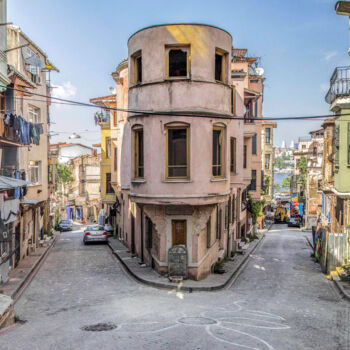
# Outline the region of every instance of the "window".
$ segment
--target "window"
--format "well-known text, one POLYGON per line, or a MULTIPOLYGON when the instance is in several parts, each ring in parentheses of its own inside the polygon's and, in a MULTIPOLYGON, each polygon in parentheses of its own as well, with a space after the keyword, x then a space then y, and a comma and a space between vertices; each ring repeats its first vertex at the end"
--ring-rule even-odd
POLYGON ((255 101, 254 111, 254 115, 256 119, 258 116, 258 101, 255 101))
POLYGON ((236 200, 235 195, 232 196, 231 207, 231 223, 234 223, 235 218, 236 202, 235 204, 236 200))
POLYGON ((251 182, 249 186, 249 190, 252 191, 256 191, 257 179, 257 172, 256 170, 252 170, 251 173, 251 182))
POLYGON ((134 68, 133 66, 134 72, 134 83, 137 84, 142 82, 142 58, 141 51, 140 51, 133 55, 134 68))
POLYGON ((144 176, 144 138, 143 129, 136 129, 134 132, 134 145, 135 155, 134 164, 135 170, 134 168, 135 174, 135 178, 143 178, 144 176))
POLYGON ((188 77, 189 73, 189 47, 171 47, 167 49, 167 78, 181 78, 188 77))
POLYGON ((226 53, 223 51, 219 49, 216 49, 215 56, 215 80, 217 81, 226 82, 226 74, 225 70, 226 62, 226 53))
POLYGON ((111 156, 111 139, 112 138, 108 137, 106 139, 106 158, 110 158, 111 156))
POLYGON ((236 86, 233 85, 232 87, 231 94, 231 112, 235 117, 236 115, 236 86))
POLYGON ((116 147, 114 149, 114 170, 117 170, 118 162, 117 164, 118 160, 118 156, 117 158, 118 154, 118 151, 116 147))
POLYGON ((39 123, 41 122, 40 113, 40 109, 33 106, 29 106, 28 109, 28 121, 34 123, 39 123))
POLYGON ((209 217, 209 221, 208 219, 206 227, 207 243, 207 248, 210 248, 211 246, 211 217, 209 217))
POLYGON ((114 193, 111 183, 111 173, 106 173, 106 192, 107 194, 112 193, 114 193))
POLYGON ((230 169, 231 173, 236 173, 236 138, 232 137, 230 139, 230 169))
POLYGON ((257 134, 254 134, 253 138, 252 136, 252 154, 255 155, 257 154, 257 134))
POLYGON ((212 175, 215 177, 223 177, 224 175, 224 127, 214 126, 213 133, 213 148, 212 169, 212 175))
POLYGON ((220 239, 221 237, 222 221, 222 210, 217 207, 216 214, 216 239, 220 239))
POLYGON ((6 108, 5 107, 5 96, 1 94, 0 95, 0 113, 5 113, 6 108))
POLYGON ((189 178, 189 165, 188 167, 189 159, 189 141, 188 143, 189 135, 189 128, 182 126, 180 127, 168 127, 166 130, 166 146, 167 148, 166 153, 167 159, 166 174, 166 178, 189 178))
POLYGON ((265 154, 265 169, 270 169, 271 155, 269 154, 265 154))
POLYGON ((243 150, 243 168, 246 169, 247 167, 247 145, 244 145, 243 150))
POLYGON ((41 161, 30 161, 29 164, 29 173, 30 179, 29 181, 33 184, 40 184, 41 182, 41 161))
POLYGON ((266 144, 270 144, 271 142, 271 128, 266 128, 265 131, 265 142, 266 144))

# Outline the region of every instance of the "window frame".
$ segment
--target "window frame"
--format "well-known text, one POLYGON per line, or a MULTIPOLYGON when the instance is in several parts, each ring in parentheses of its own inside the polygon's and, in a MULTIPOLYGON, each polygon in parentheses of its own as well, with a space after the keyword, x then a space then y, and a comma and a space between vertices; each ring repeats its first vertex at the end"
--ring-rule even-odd
MULTIPOLYGON (((190 178, 190 126, 188 125, 183 124, 181 125, 166 125, 165 128, 165 179, 168 180, 175 180, 182 179, 189 180, 190 178), (187 159, 186 166, 186 176, 169 176, 169 135, 169 130, 180 130, 185 128, 186 132, 186 161, 187 159)), ((172 165, 171 167, 185 167, 183 166, 176 166, 172 165)))
POLYGON ((249 191, 256 191, 257 189, 257 171, 256 169, 252 169, 251 172, 251 181, 249 187, 249 191), (255 176, 253 175, 254 173, 255 175, 255 176), (254 188, 253 186, 254 183, 254 188))
POLYGON ((109 172, 105 173, 106 185, 106 194, 113 194, 114 192, 113 187, 111 183, 111 174, 112 173, 109 172), (108 174, 109 176, 109 182, 108 179, 108 174), (109 190, 110 188, 110 192, 109 190))
POLYGON ((266 153, 265 156, 265 168, 266 170, 270 170, 271 155, 270 153, 266 153))
POLYGON ((42 173, 41 175, 42 167, 42 162, 40 161, 30 161, 29 164, 28 171, 29 169, 30 179, 31 185, 40 185, 42 182, 42 173), (33 170, 36 170, 37 172, 37 181, 33 181, 32 174, 33 176, 33 170))
POLYGON ((255 133, 252 137, 252 155, 257 155, 257 144, 258 142, 257 137, 257 133, 255 133))
POLYGON ((191 45, 189 44, 176 44, 174 45, 165 45, 165 78, 170 80, 189 79, 190 79, 191 75, 191 45), (171 50, 181 50, 186 52, 186 68, 187 74, 184 76, 170 76, 169 73, 169 64, 170 66, 169 54, 171 50))
POLYGON ((248 149, 247 145, 243 145, 243 169, 247 169, 247 153, 248 149))
POLYGON ((138 128, 133 129, 134 139, 134 179, 144 179, 144 130, 143 127, 136 127, 138 128), (141 165, 139 164, 140 160, 139 147, 140 137, 140 133, 142 133, 143 135, 142 140, 143 146, 142 144, 142 149, 143 155, 142 153, 143 164, 141 165), (140 169, 142 169, 142 177, 140 174, 140 169))
POLYGON ((215 125, 213 126, 212 135, 212 176, 217 179, 220 178, 224 178, 225 176, 225 131, 226 127, 224 126, 219 125, 215 125), (221 164, 213 164, 214 152, 214 131, 220 131, 221 149, 220 151, 221 155, 221 164), (214 167, 219 167, 220 171, 220 175, 214 175, 214 167))
POLYGON ((227 52, 224 50, 219 48, 215 48, 215 52, 214 69, 214 79, 216 82, 227 83, 227 66, 226 68, 227 62, 227 52), (221 56, 221 75, 220 79, 216 79, 216 58, 217 56, 221 56))
POLYGON ((111 137, 106 137, 105 141, 106 153, 106 159, 110 159, 112 154, 112 146, 111 137))
POLYGON ((134 85, 141 84, 143 80, 142 61, 142 50, 138 50, 138 51, 134 53, 131 57, 132 57, 133 67, 133 83, 134 85), (140 71, 139 69, 138 62, 139 59, 141 59, 141 72, 140 71), (140 80, 139 78, 139 74, 141 73, 141 78, 140 80))
POLYGON ((41 112, 40 108, 37 107, 32 105, 28 105, 28 121, 34 123, 41 123, 41 112))
POLYGON ((230 137, 230 172, 234 174, 238 173, 237 172, 237 141, 236 137, 230 137))
POLYGON ((206 226, 207 249, 211 248, 211 235, 212 231, 211 226, 211 215, 210 215, 208 220, 206 226))
POLYGON ((267 128, 265 128, 265 144, 271 144, 271 128, 269 127, 267 128))

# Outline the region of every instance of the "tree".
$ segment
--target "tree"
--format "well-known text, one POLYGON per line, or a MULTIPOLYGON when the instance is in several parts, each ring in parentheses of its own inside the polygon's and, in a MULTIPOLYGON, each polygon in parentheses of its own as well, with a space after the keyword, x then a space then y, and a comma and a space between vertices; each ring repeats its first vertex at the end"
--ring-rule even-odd
POLYGON ((282 188, 288 188, 288 189, 290 188, 291 180, 291 176, 289 176, 285 178, 282 181, 282 188))
POLYGON ((264 175, 263 185, 262 192, 263 195, 268 195, 269 193, 270 181, 270 177, 268 175, 264 175))
POLYGON ((72 172, 68 167, 67 165, 59 163, 57 167, 58 183, 65 185, 66 185, 74 181, 74 177, 72 176, 72 172))
POLYGON ((280 191, 281 189, 281 185, 277 183, 275 183, 274 186, 274 190, 276 191, 280 191))
POLYGON ((307 177, 307 162, 306 157, 302 155, 300 158, 298 163, 297 164, 297 168, 299 171, 298 183, 300 183, 305 189, 307 177))
POLYGON ((248 209, 249 211, 252 215, 252 219, 254 226, 257 222, 258 217, 259 217, 263 216, 262 211, 266 203, 266 201, 265 199, 258 201, 254 201, 250 194, 248 192, 248 209))

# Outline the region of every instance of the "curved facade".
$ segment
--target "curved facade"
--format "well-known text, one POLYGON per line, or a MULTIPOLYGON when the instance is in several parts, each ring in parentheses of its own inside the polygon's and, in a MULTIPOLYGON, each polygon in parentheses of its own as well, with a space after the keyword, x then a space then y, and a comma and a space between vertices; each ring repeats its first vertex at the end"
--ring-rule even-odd
POLYGON ((217 261, 225 256, 229 256, 234 248, 233 242, 240 231, 240 221, 245 212, 241 204, 241 193, 245 189, 243 164, 244 122, 234 117, 244 115, 244 92, 237 82, 234 87, 231 80, 232 36, 221 28, 200 24, 171 24, 145 28, 132 35, 128 42, 128 74, 119 67, 113 75, 117 85, 117 106, 130 109, 127 118, 123 117, 124 112, 118 112, 118 135, 116 143, 120 157, 113 187, 119 192, 122 211, 120 218, 121 225, 120 236, 135 254, 162 273, 168 273, 168 250, 175 245, 184 245, 187 251, 188 277, 200 280, 208 275, 217 261))

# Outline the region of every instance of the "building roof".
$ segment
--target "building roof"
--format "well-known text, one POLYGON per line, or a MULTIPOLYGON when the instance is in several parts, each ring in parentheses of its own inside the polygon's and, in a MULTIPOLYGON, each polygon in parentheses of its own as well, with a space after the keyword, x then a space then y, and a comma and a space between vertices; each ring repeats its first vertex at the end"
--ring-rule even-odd
POLYGON ((215 28, 221 30, 225 32, 232 38, 232 35, 226 30, 216 26, 208 24, 198 23, 163 23, 165 24, 161 24, 153 25, 142 28, 134 33, 129 37, 128 42, 133 36, 142 31, 145 30, 152 28, 166 26, 178 26, 182 25, 197 26, 203 26, 215 28))
POLYGON ((48 65, 52 68, 47 67, 47 69, 55 70, 58 72, 59 72, 58 68, 53 65, 48 59, 48 55, 35 43, 23 32, 19 26, 12 25, 8 25, 8 29, 9 28, 20 33, 26 41, 27 41, 38 51, 44 56, 46 60, 45 65, 48 65))
POLYGON ((51 144, 49 145, 50 149, 67 147, 75 146, 76 145, 91 149, 93 148, 88 146, 87 146, 80 143, 69 143, 63 142, 61 143, 51 144))
POLYGON ((16 188, 19 187, 23 187, 28 185, 31 184, 30 182, 22 180, 4 176, 0 176, 0 191, 3 191, 16 188))

